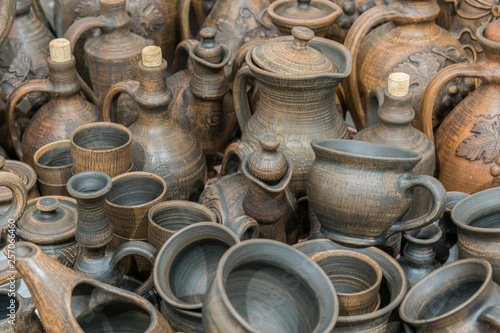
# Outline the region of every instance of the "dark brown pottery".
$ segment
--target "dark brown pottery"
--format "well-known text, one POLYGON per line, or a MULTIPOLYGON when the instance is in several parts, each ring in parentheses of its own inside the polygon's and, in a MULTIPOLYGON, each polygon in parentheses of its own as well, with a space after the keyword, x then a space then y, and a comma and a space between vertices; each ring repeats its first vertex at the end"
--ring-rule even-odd
POLYGON ((12 26, 14 20, 16 7, 16 0, 4 0, 0 5, 0 10, 3 14, 0 23, 0 47, 7 36, 12 26))
POLYGON ((36 309, 34 304, 31 299, 24 298, 16 292, 8 288, 0 288, 0 306, 2 310, 0 314, 0 332, 5 333, 42 333, 43 329, 40 320, 35 312, 36 309))
POLYGON ((24 213, 17 223, 17 236, 20 241, 24 241, 31 242, 39 246, 42 250, 68 267, 73 267, 79 251, 79 246, 75 239, 78 215, 76 201, 70 198, 61 196, 47 196, 40 198, 29 200, 24 213))
POLYGON ((157 204, 150 209, 148 215, 149 222, 148 229, 148 243, 152 245, 157 249, 160 250, 167 240, 177 232, 186 227, 201 222, 217 222, 216 218, 213 212, 201 204, 187 201, 178 201, 174 200, 157 204))
MULTIPOLYGON (((11 198, 5 206, 5 210, 0 215, 0 247, 6 244, 8 232, 9 228, 16 227, 12 222, 17 222, 24 212, 27 203, 28 193, 24 184, 21 179, 14 174, 0 171, 0 186, 2 186, 4 190, 10 191, 11 198)), ((2 158, 0 156, 0 163, 2 158)))
MULTIPOLYGON (((0 156, 0 172, 5 172, 13 174, 21 180, 28 194, 27 200, 35 198, 39 196, 39 192, 35 185, 37 176, 33 168, 27 164, 19 161, 11 160, 6 160, 0 156)), ((8 210, 14 195, 8 189, 4 187, 0 187, 0 215, 4 214, 8 210)))
POLYGON ((76 174, 87 171, 97 171, 105 173, 111 177, 115 177, 128 171, 132 168, 131 154, 131 150, 132 135, 129 129, 121 125, 107 122, 99 122, 80 126, 71 134, 71 155, 73 163, 73 172, 76 174))
POLYGON ((111 88, 105 99, 103 108, 105 120, 110 120, 116 108, 119 95, 124 93, 132 97, 139 107, 139 119, 130 126, 133 141, 132 148, 132 158, 134 166, 139 170, 157 174, 165 180, 167 188, 167 197, 171 200, 197 200, 204 187, 206 175, 206 163, 199 144, 192 133, 185 132, 173 118, 168 110, 168 105, 172 99, 172 94, 167 84, 167 62, 161 58, 161 50, 157 47, 152 46, 144 48, 142 55, 143 59, 138 61, 139 81, 125 81, 118 83, 111 88))
POLYGON ((417 332, 474 332, 491 333, 500 331, 500 286, 493 282, 491 265, 483 259, 466 259, 444 266, 430 274, 419 282, 409 291, 400 307, 400 316, 408 324, 414 327, 417 332))
POLYGON ((141 297, 135 294, 86 277, 64 266, 46 254, 34 244, 19 241, 16 245, 16 267, 31 292, 33 300, 39 312, 44 329, 48 333, 75 332, 100 333, 104 332, 115 333, 131 332, 152 333, 169 333, 173 332, 167 322, 153 305, 141 297))
MULTIPOLYGON (((78 216, 76 239, 82 249, 76 259, 74 270, 90 278, 113 285, 124 287, 125 280, 119 268, 120 261, 131 256, 142 256, 153 265, 155 260, 156 251, 153 247, 146 243, 138 241, 127 242, 119 247, 116 252, 110 250, 108 245, 112 237, 112 229, 104 211, 105 197, 109 192, 112 185, 111 177, 103 173, 90 171, 81 173, 74 176, 67 182, 68 192, 77 200, 78 216)), ((150 291, 153 286, 152 275, 146 281, 139 286, 133 286, 135 292, 140 295, 144 295, 150 291)))
POLYGON ((59 140, 45 145, 37 150, 33 157, 34 164, 38 179, 39 188, 42 195, 56 195, 69 196, 65 185, 72 175, 71 171, 73 166, 71 156, 71 147, 70 140, 59 140))
POLYGON ((337 319, 339 305, 335 291, 328 277, 317 264, 302 253, 283 243, 270 240, 254 239, 242 242, 230 248, 220 260, 214 279, 203 302, 202 317, 205 332, 328 332, 332 331, 337 319))
POLYGON ((201 313, 203 298, 208 288, 214 279, 219 261, 223 255, 230 247, 239 243, 239 238, 227 227, 215 223, 201 222, 184 228, 168 239, 159 252, 155 263, 154 274, 155 287, 162 299, 162 312, 175 330, 189 332, 203 332, 201 313))

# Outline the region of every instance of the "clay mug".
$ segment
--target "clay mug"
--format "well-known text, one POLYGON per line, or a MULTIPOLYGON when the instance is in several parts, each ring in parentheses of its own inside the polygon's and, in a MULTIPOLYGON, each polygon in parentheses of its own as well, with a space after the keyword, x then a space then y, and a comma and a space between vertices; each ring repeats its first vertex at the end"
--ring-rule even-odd
POLYGON ((128 171, 132 168, 131 155, 131 140, 132 136, 130 130, 123 126, 118 124, 106 122, 97 122, 78 127, 71 135, 71 154, 73 162, 73 170, 75 174, 87 171, 97 171, 105 173, 111 177, 115 177, 128 171))
POLYGON ((415 285, 408 293, 402 303, 399 310, 401 319, 413 327, 419 332, 500 332, 500 287, 492 279, 492 266, 483 259, 468 259, 458 261, 440 268, 427 276, 415 285))
POLYGON ((42 196, 55 195, 69 196, 66 187, 66 183, 72 175, 71 170, 73 166, 71 156, 71 149, 70 140, 60 140, 45 145, 38 149, 35 153, 33 157, 35 169, 37 173, 40 191, 42 196))
POLYGON ((367 255, 358 252, 346 250, 327 250, 314 255, 310 258, 319 265, 328 276, 336 291, 339 301, 339 316, 355 316, 373 312, 377 310, 380 304, 379 290, 383 275, 379 265, 367 255))
POLYGON ((383 245, 388 237, 399 232, 424 227, 441 217, 444 211, 446 202, 446 192, 439 180, 427 175, 413 175, 413 169, 421 161, 421 155, 411 151, 374 143, 343 140, 315 140, 311 144, 316 156, 307 180, 307 192, 310 204, 320 223, 322 233, 333 241, 360 247, 364 246, 383 245), (412 188, 422 187, 428 190, 432 197, 429 211, 422 216, 406 221, 401 221, 410 208, 413 196, 412 188))
POLYGON ((174 200, 160 203, 154 206, 149 210, 148 217, 149 222, 148 229, 148 243, 152 245, 159 250, 170 237, 183 228, 199 222, 217 222, 216 216, 209 208, 197 203, 186 201, 174 200))

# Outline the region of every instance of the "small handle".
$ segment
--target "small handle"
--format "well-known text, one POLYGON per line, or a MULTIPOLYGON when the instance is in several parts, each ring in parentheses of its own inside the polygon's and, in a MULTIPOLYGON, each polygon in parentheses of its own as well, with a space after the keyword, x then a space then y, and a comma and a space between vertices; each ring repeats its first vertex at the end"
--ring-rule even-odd
POLYGON ((125 93, 131 96, 136 102, 137 91, 139 87, 139 82, 137 81, 129 80, 120 82, 112 86, 105 98, 103 104, 103 120, 106 122, 114 121, 115 120, 110 118, 116 113, 117 109, 117 105, 118 99, 121 93, 125 93))
POLYGON ((35 80, 28 81, 22 85, 15 89, 9 98, 7 105, 6 119, 15 151, 19 159, 23 161, 22 144, 21 139, 18 135, 15 123, 14 114, 15 106, 26 94, 34 92, 42 92, 51 93, 55 92, 54 88, 51 82, 47 79, 39 79, 35 80))
POLYGON ((2 19, 0 19, 0 47, 4 41, 8 36, 13 24, 15 16, 16 8, 16 0, 2 0, 0 3, 0 13, 2 13, 2 19))
POLYGON ((492 73, 478 64, 464 63, 457 63, 446 67, 439 71, 429 82, 425 89, 422 97, 420 110, 422 119, 421 118, 423 132, 432 140, 434 140, 433 135, 432 115, 435 101, 442 87, 450 81, 458 77, 463 77, 484 78, 491 77, 492 73))
POLYGON ((21 179, 15 175, 7 172, 0 172, 0 186, 5 186, 11 190, 12 194, 12 200, 8 209, 3 215, 0 215, 0 227, 2 243, 0 246, 4 245, 5 235, 9 227, 9 222, 13 220, 15 224, 23 214, 26 207, 27 201, 28 196, 26 188, 21 179))
POLYGON ((222 176, 238 172, 241 165, 244 160, 252 153, 257 149, 258 145, 253 142, 247 142, 240 141, 232 143, 228 146, 225 152, 221 167, 220 175, 222 176))
POLYGON ((240 47, 236 53, 234 58, 232 61, 233 65, 232 66, 232 72, 231 76, 233 77, 237 74, 238 70, 240 70, 245 62, 245 59, 247 54, 252 48, 260 43, 266 39, 260 37, 256 37, 245 43, 240 47))
POLYGON ((495 305, 493 306, 487 307, 481 314, 479 318, 478 319, 479 321, 484 323, 490 327, 494 329, 494 331, 499 332, 500 332, 500 305, 495 305))
POLYGON ((246 79, 254 77, 251 71, 248 66, 244 66, 237 72, 233 82, 233 95, 235 107, 236 114, 241 131, 243 132, 251 116, 251 112, 247 95, 246 83, 246 79))
POLYGON ((188 40, 190 37, 190 22, 189 17, 191 4, 191 0, 181 0, 180 7, 180 26, 181 40, 188 40))
POLYGON ((373 27, 381 23, 403 16, 403 14, 399 11, 390 6, 376 6, 363 13, 354 23, 350 29, 348 34, 345 40, 344 45, 351 51, 353 63, 351 74, 347 77, 346 92, 346 100, 357 129, 361 129, 367 126, 367 123, 363 109, 361 99, 359 92, 356 63, 361 43, 363 39, 373 27))
MULTIPOLYGON (((119 246, 112 259, 112 265, 114 269, 117 269, 118 264, 127 257, 132 256, 139 256, 144 258, 151 263, 151 268, 153 267, 156 259, 157 250, 151 245, 141 241, 129 241, 119 246)), ((143 296, 149 292, 154 286, 153 275, 151 274, 145 282, 134 291, 137 295, 143 296)))
POLYGON ((445 210, 447 198, 446 191, 443 185, 434 177, 426 175, 419 175, 406 179, 401 179, 401 186, 405 187, 408 189, 412 187, 424 187, 432 194, 432 204, 430 210, 425 215, 408 221, 400 221, 391 226, 386 232, 387 236, 400 232, 421 228, 432 223, 434 221, 442 216, 445 210))
POLYGON ((387 88, 381 87, 373 88, 369 95, 368 100, 366 112, 366 119, 368 127, 375 125, 379 122, 379 118, 378 113, 381 106, 383 105, 385 97, 385 89, 387 88))
POLYGON ((193 39, 186 39, 179 43, 175 50, 173 64, 172 62, 171 71, 173 74, 180 70, 188 68, 189 59, 189 55, 191 51, 191 49, 195 47, 199 42, 193 39))
POLYGON ((257 221, 253 218, 247 215, 242 215, 233 220, 230 220, 227 226, 236 234, 241 241, 247 240, 249 239, 258 238, 259 234, 259 225, 257 221))

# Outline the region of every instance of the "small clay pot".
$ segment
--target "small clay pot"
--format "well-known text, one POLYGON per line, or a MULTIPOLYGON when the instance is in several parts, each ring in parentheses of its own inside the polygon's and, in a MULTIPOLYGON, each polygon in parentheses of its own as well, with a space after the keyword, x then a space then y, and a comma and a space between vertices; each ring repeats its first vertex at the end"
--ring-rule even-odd
POLYGON ((66 183, 72 175, 71 168, 72 170, 71 147, 70 140, 59 140, 43 146, 35 152, 33 159, 38 178, 41 193, 43 196, 50 195, 58 195, 69 196, 69 195, 66 189, 66 183))
POLYGON ((175 200, 157 204, 150 209, 148 215, 149 222, 148 231, 148 242, 159 250, 170 237, 183 228, 199 222, 217 222, 216 218, 214 214, 211 210, 200 204, 187 201, 175 200))
POLYGON ((239 242, 239 238, 228 227, 210 222, 201 222, 184 228, 171 237, 163 246, 159 252, 154 267, 154 280, 156 289, 163 300, 162 307, 166 313, 174 313, 174 317, 165 316, 176 331, 190 331, 203 332, 201 317, 202 299, 214 277, 220 259, 229 248, 239 242), (179 320, 180 315, 185 315, 184 319, 179 320))
POLYGON ((17 293, 8 288, 0 288, 0 306, 2 310, 0 317, 0 332, 5 333, 42 333, 43 329, 40 320, 35 312, 36 309, 34 303, 28 298, 24 298, 17 293))
POLYGON ((148 212, 150 208, 166 199, 166 194, 167 190, 165 182, 162 178, 154 174, 146 172, 131 172, 117 176, 112 179, 112 186, 110 191, 106 196, 105 210, 114 233, 118 236, 133 240, 138 239, 146 239, 148 236, 148 212))
POLYGON ((132 167, 131 156, 131 132, 124 126, 117 124, 105 122, 97 122, 78 127, 71 135, 71 154, 73 162, 73 169, 75 174, 87 171, 99 171, 107 174, 112 178, 126 172, 132 167))
POLYGON ((379 290, 382 279, 382 272, 378 264, 368 256, 354 251, 344 250, 330 250, 317 253, 310 258, 318 264, 329 277, 338 295, 340 307, 339 312, 339 316, 352 316, 370 313, 377 310, 380 304, 379 290))
POLYGON ((206 332, 331 332, 337 320, 339 303, 333 286, 325 273, 319 266, 302 253, 285 244, 277 241, 261 239, 252 239, 233 246, 224 255, 219 263, 214 280, 205 296, 202 313, 203 325, 206 332))

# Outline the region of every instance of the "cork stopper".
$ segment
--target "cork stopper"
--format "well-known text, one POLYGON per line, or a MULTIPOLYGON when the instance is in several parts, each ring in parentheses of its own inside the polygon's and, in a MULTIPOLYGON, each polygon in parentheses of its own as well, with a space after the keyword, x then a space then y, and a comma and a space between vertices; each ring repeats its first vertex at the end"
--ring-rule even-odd
POLYGON ((50 53, 50 57, 51 61, 58 63, 66 62, 70 60, 72 55, 71 52, 71 48, 69 40, 68 40, 64 38, 58 38, 53 40, 49 43, 50 53))
POLYGON ((247 167, 248 165, 248 171, 255 177, 269 185, 274 185, 278 184, 288 171, 288 163, 282 152, 277 150, 281 143, 281 139, 273 134, 268 133, 262 135, 260 138, 260 144, 261 148, 252 153, 248 158, 247 167))
POLYGON ((486 29, 485 28, 484 36, 488 39, 495 42, 500 42, 500 20, 496 20, 489 24, 488 25, 486 29))
POLYGON ((405 73, 393 73, 389 75, 388 84, 388 92, 391 96, 398 97, 402 97, 407 96, 409 92, 410 76, 405 73))
POLYGON ((142 64, 146 67, 157 67, 161 65, 162 63, 162 51, 160 47, 156 46, 148 46, 142 49, 142 64))

